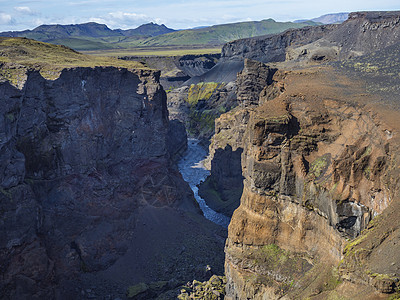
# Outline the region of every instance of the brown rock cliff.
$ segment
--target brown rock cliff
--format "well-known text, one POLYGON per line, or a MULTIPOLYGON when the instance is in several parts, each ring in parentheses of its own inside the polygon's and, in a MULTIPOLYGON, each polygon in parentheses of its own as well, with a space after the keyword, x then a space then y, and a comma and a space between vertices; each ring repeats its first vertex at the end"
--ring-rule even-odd
MULTIPOLYGON (((343 267, 342 274, 350 274, 334 287, 326 284, 342 258, 350 256, 342 254, 348 239, 356 238, 372 219, 386 210, 398 196, 397 169, 393 164, 396 156, 396 143, 393 137, 393 123, 385 121, 367 106, 371 97, 363 93, 362 87, 337 74, 331 69, 320 68, 298 71, 278 72, 275 77, 277 81, 260 94, 259 107, 243 108, 222 116, 216 124, 223 124, 213 139, 213 145, 243 147, 242 168, 244 178, 244 188, 239 208, 233 214, 226 246, 226 256, 227 296, 236 299, 276 299, 280 298, 295 299, 341 292, 343 296, 352 295, 350 291, 343 292, 348 285, 360 294, 378 298, 390 286, 391 292, 395 292, 398 273, 393 273, 390 281, 372 284, 373 278, 367 275, 360 279, 359 268, 350 269, 343 267), (270 91, 279 85, 281 87, 273 100, 270 91), (246 127, 240 116, 248 115, 246 127)), ((381 261, 381 271, 368 269, 371 274, 389 270, 393 261, 381 261)), ((364 257, 363 266, 375 264, 364 257)))

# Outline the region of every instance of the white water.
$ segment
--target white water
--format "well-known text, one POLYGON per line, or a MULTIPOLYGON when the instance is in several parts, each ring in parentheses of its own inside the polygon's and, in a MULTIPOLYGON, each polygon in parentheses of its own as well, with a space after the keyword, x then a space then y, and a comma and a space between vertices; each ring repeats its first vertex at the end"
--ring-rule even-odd
POLYGON ((195 139, 188 139, 188 148, 185 154, 179 162, 178 165, 180 171, 185 181, 188 182, 200 207, 203 212, 205 217, 209 220, 217 224, 226 228, 227 228, 231 219, 224 215, 216 212, 206 205, 204 198, 203 200, 198 194, 198 189, 197 185, 202 181, 204 181, 209 174, 209 170, 205 169, 201 161, 206 158, 207 153, 203 147, 199 144, 199 140, 195 139))

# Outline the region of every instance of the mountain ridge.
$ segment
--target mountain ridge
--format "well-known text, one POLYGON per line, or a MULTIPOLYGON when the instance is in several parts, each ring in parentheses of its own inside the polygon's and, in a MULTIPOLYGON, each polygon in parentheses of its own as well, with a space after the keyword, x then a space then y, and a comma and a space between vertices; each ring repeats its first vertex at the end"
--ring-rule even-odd
POLYGON ((175 30, 168 28, 164 25, 159 25, 152 23, 142 25, 135 29, 124 30, 120 29, 112 30, 105 25, 92 22, 88 23, 72 25, 42 25, 32 30, 10 32, 1 32, 0 36, 15 37, 24 37, 46 42, 67 46, 77 50, 89 50, 100 49, 123 48, 164 46, 172 46, 215 45, 221 45, 229 41, 238 39, 282 32, 290 28, 300 28, 312 25, 318 25, 314 22, 292 23, 294 22, 278 22, 272 19, 265 20, 214 25, 207 27, 195 29, 179 30, 175 30))
POLYGON ((341 23, 347 20, 348 18, 349 13, 347 12, 343 12, 339 13, 331 13, 322 15, 322 16, 310 19, 306 19, 296 20, 292 22, 299 23, 309 21, 311 21, 323 24, 336 24, 341 23))
POLYGON ((60 24, 48 25, 44 24, 37 27, 32 30, 0 32, 0 36, 36 38, 41 41, 45 41, 52 39, 67 37, 80 37, 80 36, 97 38, 95 37, 128 36, 141 35, 154 36, 175 31, 175 30, 167 27, 163 24, 159 25, 152 22, 151 23, 143 24, 134 29, 129 29, 125 30, 121 29, 110 29, 107 25, 94 22, 90 22, 86 23, 62 25, 60 24))

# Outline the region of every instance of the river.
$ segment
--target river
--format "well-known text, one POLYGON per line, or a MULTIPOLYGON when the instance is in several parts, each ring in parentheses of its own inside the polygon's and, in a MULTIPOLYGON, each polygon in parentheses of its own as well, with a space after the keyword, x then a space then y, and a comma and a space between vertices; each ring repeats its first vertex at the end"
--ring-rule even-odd
POLYGON ((207 154, 206 150, 199 144, 199 140, 195 139, 188 139, 188 148, 184 155, 178 164, 179 169, 185 181, 188 182, 200 207, 203 212, 204 216, 209 220, 217 224, 226 228, 228 227, 230 220, 228 217, 215 211, 208 207, 204 199, 199 196, 197 186, 200 182, 205 180, 208 175, 210 174, 208 170, 203 166, 202 161, 206 158, 207 154))

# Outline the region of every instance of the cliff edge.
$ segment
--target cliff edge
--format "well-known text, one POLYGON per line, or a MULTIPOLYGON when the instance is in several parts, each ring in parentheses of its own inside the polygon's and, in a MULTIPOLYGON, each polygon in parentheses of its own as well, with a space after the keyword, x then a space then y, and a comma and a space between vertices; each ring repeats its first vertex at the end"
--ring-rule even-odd
POLYGON ((194 276, 209 277, 210 271, 222 273, 224 232, 202 216, 189 187, 183 180, 172 158, 186 144, 186 136, 180 125, 169 123, 165 92, 159 82, 160 72, 144 68, 130 68, 138 63, 113 61, 111 66, 94 66, 105 62, 88 58, 65 48, 23 39, 4 39, 0 88, 1 105, 0 112, 0 234, 0 261, 1 267, 0 298, 25 299, 51 299, 124 298, 130 285, 154 283, 151 287, 141 291, 141 296, 154 297, 163 292, 174 289, 194 276), (62 61, 54 65, 45 60, 30 64, 31 60, 25 53, 43 47, 43 52, 57 57, 61 50, 76 58, 74 65, 66 68, 62 61), (20 60, 8 61, 16 53, 20 60), (42 75, 55 76, 46 79, 42 75))

